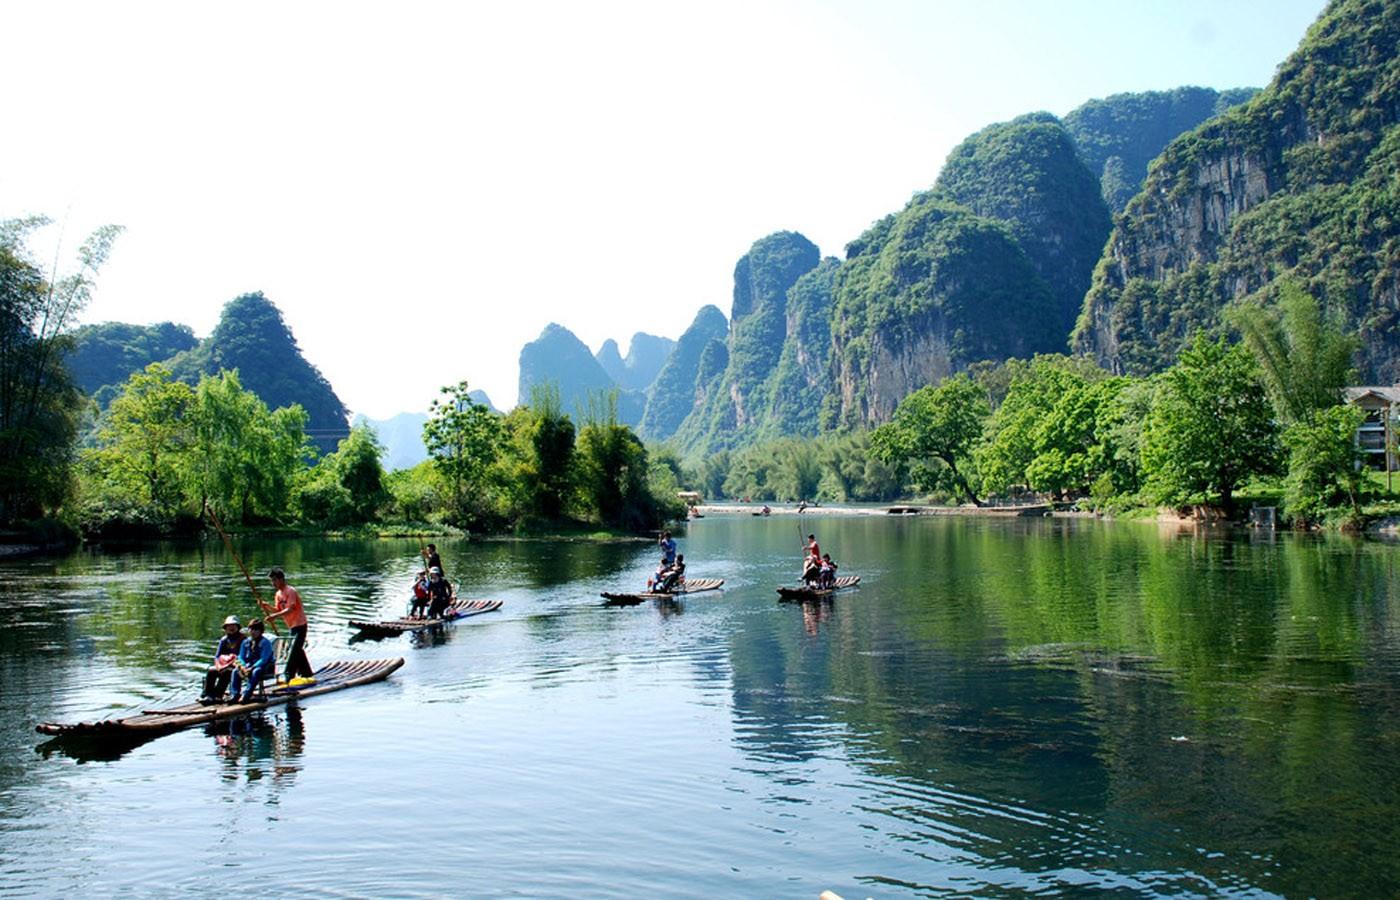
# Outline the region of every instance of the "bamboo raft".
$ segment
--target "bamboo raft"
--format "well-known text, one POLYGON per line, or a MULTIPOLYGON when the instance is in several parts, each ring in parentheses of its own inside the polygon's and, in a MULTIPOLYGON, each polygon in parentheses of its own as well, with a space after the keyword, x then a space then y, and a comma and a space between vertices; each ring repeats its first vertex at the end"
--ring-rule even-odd
POLYGON ((374 622, 368 621, 350 620, 350 626, 359 630, 362 635, 369 637, 388 637, 422 631, 432 627, 463 618, 499 610, 504 602, 499 600, 459 600, 449 605, 441 617, 428 619, 410 618, 401 618, 374 622))
POLYGON ((806 586, 794 587, 780 587, 776 589, 781 599, 798 601, 827 598, 838 591, 856 586, 860 581, 860 576, 841 576, 836 579, 832 588, 818 588, 806 586))
POLYGON ((654 591, 631 593, 602 592, 601 596, 607 601, 605 605, 636 605, 648 600, 660 600, 673 599, 688 594, 716 590, 724 584, 723 579, 697 579, 687 581, 675 590, 668 592, 658 592, 654 591))
POLYGON ((122 718, 72 723, 43 723, 36 726, 36 732, 54 736, 116 742, 155 737, 205 723, 232 718, 287 704, 296 700, 383 680, 405 663, 402 657, 370 660, 341 660, 328 663, 315 672, 315 683, 299 687, 278 686, 268 689, 264 699, 248 703, 223 703, 212 705, 193 703, 175 707, 144 710, 136 715, 122 718))

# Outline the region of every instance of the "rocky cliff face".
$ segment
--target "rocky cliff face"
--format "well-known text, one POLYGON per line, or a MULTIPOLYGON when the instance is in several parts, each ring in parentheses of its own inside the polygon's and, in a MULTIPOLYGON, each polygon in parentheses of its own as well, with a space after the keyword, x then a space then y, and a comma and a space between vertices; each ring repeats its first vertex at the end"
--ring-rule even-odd
MULTIPOLYGON (((733 302, 725 367, 717 383, 697 382, 697 391, 704 393, 703 401, 690 413, 675 434, 676 443, 689 454, 704 454, 752 440, 770 406, 773 375, 786 337, 788 292, 799 278, 817 266, 820 256, 816 246, 796 232, 777 232, 756 242, 735 266, 733 302)), ((718 351, 702 352, 702 362, 713 366, 718 359, 718 351)))
POLYGON ((1122 212, 1131 198, 1139 192, 1147 174, 1148 164, 1157 157, 1171 140, 1232 107, 1247 101, 1258 91, 1254 88, 1241 88, 1222 91, 1199 87, 1182 87, 1174 90, 1119 94, 1089 101, 1067 114, 1063 120, 1088 168, 1099 181, 1103 198, 1114 212, 1122 212))
POLYGON ((728 323, 721 311, 712 304, 701 309, 692 323, 682 335, 652 383, 639 431, 647 440, 668 440, 696 405, 702 355, 711 342, 718 342, 721 348, 728 331, 728 323))
POLYGON ((930 192, 915 198, 902 212, 878 224, 850 246, 855 252, 835 274, 832 337, 835 384, 824 425, 875 425, 887 420, 903 396, 981 360, 996 360, 1054 350, 1062 346, 1054 295, 1004 224, 979 216, 930 192))
POLYGON ((1236 107, 1169 145, 1116 227, 1097 270, 1073 338, 1075 349, 1091 353, 1114 371, 1144 372, 1167 366, 1194 329, 1217 326, 1223 306, 1259 291, 1266 299, 1272 279, 1292 273, 1354 325, 1363 340, 1362 375, 1369 380, 1400 371, 1400 337, 1394 300, 1396 242, 1400 240, 1400 205, 1390 176, 1400 142, 1400 53, 1400 3, 1395 0, 1337 0, 1330 5, 1268 87, 1243 107, 1236 107))

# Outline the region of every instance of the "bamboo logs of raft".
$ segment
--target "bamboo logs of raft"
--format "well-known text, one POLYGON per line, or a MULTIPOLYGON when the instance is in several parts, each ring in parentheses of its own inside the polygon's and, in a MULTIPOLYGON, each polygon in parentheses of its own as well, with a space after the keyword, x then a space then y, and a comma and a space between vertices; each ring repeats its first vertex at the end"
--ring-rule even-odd
POLYGON ((205 723, 239 716, 317 695, 384 680, 404 663, 403 657, 386 659, 333 661, 315 672, 315 683, 301 687, 280 686, 268 689, 263 699, 247 703, 227 703, 208 705, 193 703, 175 707, 145 710, 136 715, 122 718, 72 723, 44 723, 35 727, 37 732, 48 735, 95 739, 127 740, 137 736, 153 737, 205 723))
POLYGON ((688 581, 669 592, 659 592, 653 591, 630 593, 603 592, 601 596, 607 601, 607 605, 635 605, 647 600, 660 600, 673 599, 683 595, 715 590, 724 584, 723 579, 694 579, 688 581))
POLYGON ((853 587, 859 583, 861 576, 841 576, 836 579, 832 588, 820 588, 807 586, 793 587, 780 587, 776 590, 782 600, 802 600, 819 599, 831 596, 837 591, 853 587))
POLYGON ((373 622, 369 621, 351 620, 349 625, 369 637, 386 637, 424 630, 450 621, 499 610, 503 604, 502 600, 457 600, 448 606, 441 617, 428 619, 424 618, 403 618, 373 622))

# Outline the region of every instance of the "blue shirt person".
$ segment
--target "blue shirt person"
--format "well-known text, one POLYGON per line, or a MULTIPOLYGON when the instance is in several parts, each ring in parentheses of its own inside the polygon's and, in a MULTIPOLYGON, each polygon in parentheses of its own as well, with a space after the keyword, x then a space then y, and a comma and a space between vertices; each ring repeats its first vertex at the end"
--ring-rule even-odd
POLYGON ((232 683, 232 696, 235 701, 251 702, 254 694, 260 687, 267 676, 273 674, 275 665, 275 654, 272 642, 264 637, 264 626, 261 619, 254 619, 249 625, 249 636, 243 642, 239 649, 237 670, 234 675, 232 683))

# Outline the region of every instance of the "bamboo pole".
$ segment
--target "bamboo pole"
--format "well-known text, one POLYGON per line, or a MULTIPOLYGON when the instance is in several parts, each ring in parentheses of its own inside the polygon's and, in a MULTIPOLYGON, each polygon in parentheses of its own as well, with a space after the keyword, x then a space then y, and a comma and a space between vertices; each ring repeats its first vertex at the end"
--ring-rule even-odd
MULTIPOLYGON (((251 575, 232 545, 231 539, 223 528, 220 521, 206 501, 204 509, 215 526, 223 541, 228 551, 242 572, 256 602, 265 615, 273 610, 262 598, 251 575)), ((277 626, 275 620, 265 619, 266 624, 271 628, 274 634, 281 635, 280 630, 277 626)))

